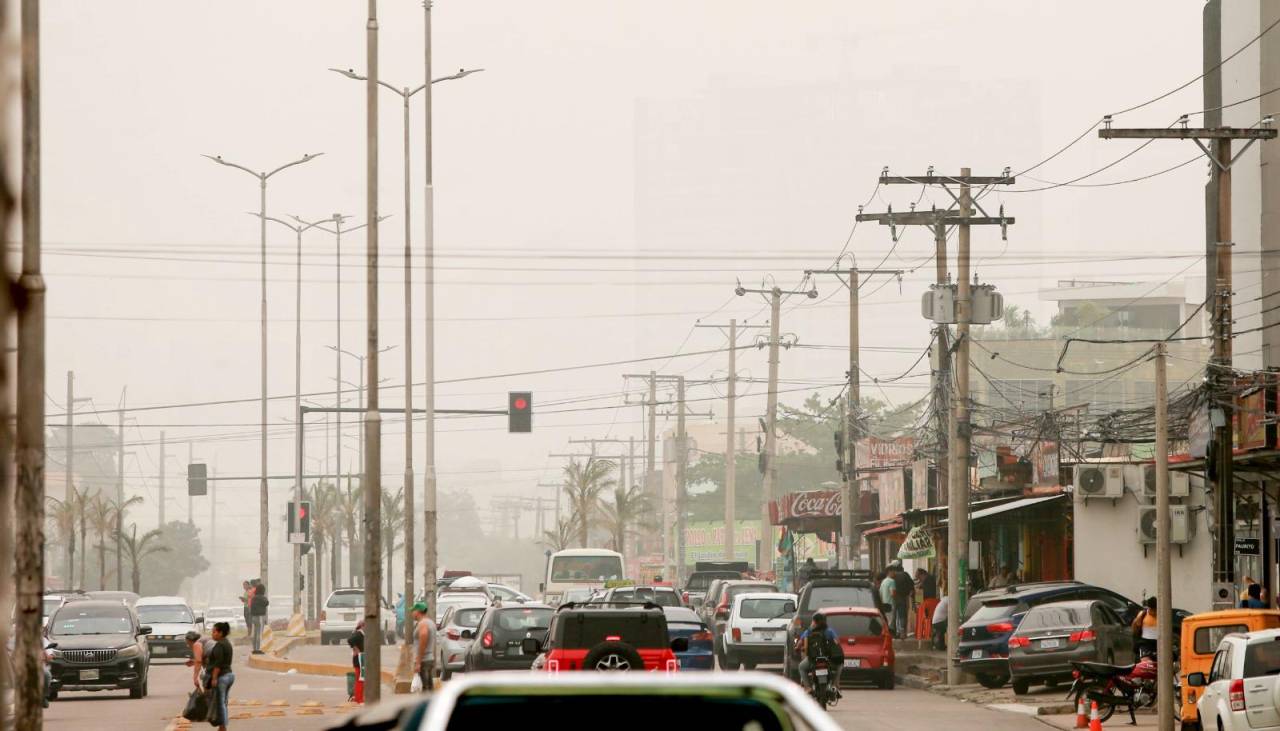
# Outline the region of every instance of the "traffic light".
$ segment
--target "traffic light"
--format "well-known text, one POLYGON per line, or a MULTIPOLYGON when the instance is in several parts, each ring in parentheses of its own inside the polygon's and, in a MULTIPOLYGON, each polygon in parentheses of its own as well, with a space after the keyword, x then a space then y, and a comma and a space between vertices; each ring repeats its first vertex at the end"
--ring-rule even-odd
POLYGON ((527 433, 531 432, 532 401, 530 392, 509 392, 508 409, 508 433, 527 433))
POLYGON ((188 492, 189 496, 203 496, 207 494, 207 465, 202 463, 193 463, 188 465, 188 492))
POLYGON ((310 501, 295 502, 291 501, 288 504, 288 537, 291 544, 308 544, 311 538, 310 531, 311 527, 310 510, 310 501))

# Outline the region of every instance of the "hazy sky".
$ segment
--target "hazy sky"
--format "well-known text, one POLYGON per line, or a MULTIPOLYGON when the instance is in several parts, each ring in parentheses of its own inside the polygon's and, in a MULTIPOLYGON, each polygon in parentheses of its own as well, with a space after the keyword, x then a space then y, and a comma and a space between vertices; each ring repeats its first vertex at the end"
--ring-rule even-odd
MULTIPOLYGON (((803 268, 828 265, 845 244, 859 203, 873 210, 948 202, 919 188, 875 189, 882 166, 896 173, 1021 170, 1059 149, 1104 114, 1159 95, 1200 73, 1200 1, 1060 2, 650 1, 439 0, 434 9, 436 73, 483 66, 484 73, 434 87, 439 380, 711 349, 724 340, 693 321, 764 320, 761 299, 732 297, 734 282, 796 284, 803 268)), ((271 180, 269 213, 316 217, 364 213, 364 88, 325 69, 365 66, 364 3, 352 0, 60 1, 43 3, 45 208, 50 294, 49 392, 61 405, 67 369, 98 408, 113 408, 124 385, 133 406, 258 396, 258 246, 256 181, 199 157, 208 152, 262 170, 315 151, 326 155, 271 180)), ((976 271, 1014 302, 1048 317, 1037 290, 1063 277, 1166 279, 1194 263, 1159 256, 1203 251, 1200 162, 1140 184, 989 196, 985 202, 1018 217, 1006 243, 991 229, 974 234, 976 271), (1097 262, 1118 253, 1152 255, 1142 262, 1097 262)), ((474 489, 482 507, 492 494, 531 494, 560 464, 546 456, 571 437, 640 435, 639 407, 621 408, 624 373, 656 369, 703 379, 726 365, 722 355, 439 386, 440 407, 502 408, 508 388, 534 390, 535 434, 508 436, 501 418, 441 421, 438 440, 441 487, 474 489)), ((902 283, 864 289, 863 366, 875 375, 894 376, 910 366, 930 337, 917 300, 933 274, 928 233, 908 230, 892 253, 887 230, 863 225, 848 246, 862 267, 921 268, 902 283)), ((136 468, 151 495, 160 429, 226 474, 257 474, 256 402, 232 406, 139 412, 129 440, 144 443, 136 468)), ((383 249, 382 342, 403 343, 401 101, 388 91, 381 96, 383 249)), ((333 239, 314 231, 304 238, 303 391, 330 391, 334 369, 333 239)), ((293 393, 293 233, 269 227, 270 392, 293 393)), ((422 17, 420 0, 380 2, 382 77, 397 86, 422 83, 422 17)), ((781 327, 809 345, 846 344, 845 296, 829 278, 818 282, 822 301, 789 300, 781 327)), ((344 239, 343 347, 363 352, 363 236, 344 239)), ((1093 134, 1031 176, 1052 182, 1071 179, 1129 152, 1129 142, 1100 142, 1093 134)), ((826 383, 842 377, 846 355, 835 348, 792 350, 783 356, 782 379, 826 383)), ((1195 155, 1188 143, 1153 146, 1088 182, 1120 180, 1162 170, 1195 155)), ((1160 127, 1201 106, 1199 85, 1124 118, 1130 124, 1160 127)), ((272 403, 271 471, 292 472, 291 401, 272 403)), ((421 246, 422 109, 412 106, 413 244, 421 246)), ((388 417, 384 467, 393 476, 403 468, 403 422, 388 417)), ((227 514, 256 518, 256 484, 226 487, 227 514)), ((927 377, 864 393, 911 401, 927 377)), ((388 386, 405 382, 402 347, 383 356, 388 386)), ((422 277, 415 273, 416 354, 421 354, 422 277)), ((742 355, 743 374, 764 377, 762 352, 742 355)), ((308 454, 324 455, 323 429, 309 430, 308 454)), ((753 421, 764 400, 751 395, 738 412, 753 421)), ((181 471, 187 448, 177 444, 169 474, 181 471)), ((389 390, 383 405, 401 405, 403 391, 389 390)), ((346 358, 343 377, 355 381, 355 360, 346 358)), ((419 356, 412 380, 424 380, 419 356)))

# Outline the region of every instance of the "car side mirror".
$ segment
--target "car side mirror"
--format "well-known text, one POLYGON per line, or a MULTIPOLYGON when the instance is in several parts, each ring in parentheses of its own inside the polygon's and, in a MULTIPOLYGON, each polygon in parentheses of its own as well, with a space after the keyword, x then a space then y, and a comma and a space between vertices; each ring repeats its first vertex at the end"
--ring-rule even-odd
POLYGON ((465 629, 461 631, 460 636, 463 639, 474 639, 474 631, 469 629, 465 629))
POLYGON ((58 643, 56 642, 52 642, 47 645, 46 649, 49 650, 57 649, 58 647, 58 643))
POLYGON ((1207 680, 1205 674, 1202 672, 1194 672, 1187 675, 1187 685, 1190 687, 1202 687, 1207 685, 1207 680))
POLYGON ((541 649, 541 644, 536 638, 524 638, 521 643, 522 652, 527 655, 536 655, 540 653, 541 649))
POLYGON ((678 653, 689 651, 689 640, 685 637, 678 637, 671 641, 671 648, 673 652, 678 653))
POLYGON ((195 623, 198 624, 204 624, 205 622, 205 617, 203 616, 197 616, 195 619, 195 623))
POLYGON ((797 610, 796 602, 788 600, 784 605, 783 612, 784 616, 789 616, 794 615, 797 610))
POLYGON ((138 628, 138 635, 148 635, 152 633, 152 627, 147 625, 143 625, 138 628))

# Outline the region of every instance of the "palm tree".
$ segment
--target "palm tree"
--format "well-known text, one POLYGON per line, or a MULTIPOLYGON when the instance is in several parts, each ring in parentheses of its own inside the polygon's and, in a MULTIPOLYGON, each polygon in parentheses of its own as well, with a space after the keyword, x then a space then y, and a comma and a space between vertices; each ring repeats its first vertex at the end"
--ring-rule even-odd
POLYGON ((397 549, 403 547, 403 543, 397 544, 397 539, 405 524, 405 515, 403 507, 403 487, 393 495, 385 491, 381 493, 381 531, 387 555, 386 570, 386 596, 389 601, 394 597, 392 576, 394 567, 394 559, 397 549))
POLYGON ((310 490, 312 535, 316 557, 320 565, 315 578, 316 585, 315 592, 317 596, 324 596, 323 583, 323 558, 326 545, 332 545, 334 553, 331 565, 331 586, 336 585, 338 562, 337 552, 341 533, 341 526, 338 521, 337 511, 338 495, 336 487, 330 483, 319 482, 310 490))
POLYGON ((169 547, 158 544, 162 534, 158 528, 148 532, 139 539, 137 535, 137 528, 136 523, 131 525, 131 531, 129 535, 116 536, 117 547, 128 559, 131 566, 132 589, 133 593, 140 593, 140 569, 142 561, 146 558, 157 553, 170 552, 169 547))
MULTIPOLYGON (((134 496, 126 500, 122 507, 114 499, 107 499, 99 491, 88 504, 87 509, 89 523, 97 537, 97 548, 99 560, 99 590, 106 590, 106 563, 107 541, 109 537, 114 536, 119 520, 130 505, 141 503, 143 499, 139 496, 134 496)), ((83 550, 88 550, 87 544, 83 550)))
POLYGON ((348 549, 348 565, 350 584, 354 585, 355 579, 359 572, 355 548, 357 536, 357 524, 362 514, 363 490, 360 486, 352 488, 352 479, 348 476, 348 482, 345 492, 339 491, 338 510, 341 522, 346 532, 346 538, 348 549))
POLYGON ((49 516, 53 523, 55 531, 64 545, 67 562, 65 583, 65 588, 70 589, 74 588, 74 562, 76 547, 76 509, 73 499, 61 500, 48 495, 47 499, 50 504, 49 516))
POLYGON ((71 488, 72 492, 71 502, 75 506, 76 518, 78 524, 79 542, 81 548, 79 565, 80 577, 80 586, 87 585, 86 566, 87 542, 87 514, 89 505, 92 499, 87 488, 78 491, 73 484, 71 488))
POLYGON ((566 465, 563 472, 564 478, 563 489, 567 496, 570 509, 571 521, 576 525, 580 546, 586 548, 589 540, 589 531, 600 494, 615 485, 615 481, 610 477, 615 465, 612 461, 589 458, 584 464, 575 460, 566 465))
POLYGON ((572 520, 562 519, 558 520, 555 529, 544 531, 538 542, 554 552, 560 551, 569 547, 572 542, 574 532, 574 525, 572 520))
POLYGON ((601 500, 598 507, 599 514, 612 537, 613 550, 626 554, 626 538, 635 532, 635 528, 646 523, 643 519, 652 509, 651 500, 637 484, 630 487, 616 486, 613 491, 611 503, 601 500))

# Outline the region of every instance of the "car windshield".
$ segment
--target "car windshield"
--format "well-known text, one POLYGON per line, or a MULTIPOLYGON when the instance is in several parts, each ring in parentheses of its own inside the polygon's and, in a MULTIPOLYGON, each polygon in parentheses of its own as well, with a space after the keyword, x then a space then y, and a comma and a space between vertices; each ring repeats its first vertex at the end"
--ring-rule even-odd
POLYGON ((719 579, 738 579, 741 575, 736 572, 725 571, 721 572, 708 572, 696 573, 690 578, 686 588, 690 591, 706 591, 714 580, 719 579))
POLYGON ((211 607, 206 612, 206 618, 224 618, 229 617, 233 618, 242 615, 242 608, 230 607, 211 607))
POLYGON ((122 606, 116 607, 78 607, 73 604, 65 606, 57 612, 50 625, 50 634, 57 636, 94 635, 128 635, 132 633, 133 627, 128 611, 122 606))
POLYGON ((1088 627, 1091 623, 1090 613, 1088 605, 1045 605, 1031 609, 1019 624, 1019 632, 1033 631, 1037 630, 1082 627, 1088 627))
POLYGON ((654 615, 618 615, 612 612, 602 613, 597 617, 585 613, 580 617, 561 617, 560 624, 563 629, 562 646, 568 648, 589 648, 606 641, 621 641, 634 647, 651 649, 667 647, 669 641, 666 635, 665 621, 654 615))
POLYGON ((809 612, 827 607, 845 606, 860 607, 876 607, 877 603, 873 593, 869 587, 853 586, 820 586, 811 588, 805 600, 805 610, 809 612))
POLYGON ((1017 607, 1017 600, 1005 600, 988 602, 978 609, 965 624, 981 624, 999 620, 1007 620, 1015 611, 1017 607))
POLYGON ((621 578, 623 574, 621 559, 616 556, 558 556, 553 559, 551 570, 551 581, 558 582, 588 581, 595 582, 621 578))
POLYGON ((827 616, 828 626, 840 637, 853 637, 880 636, 883 631, 883 625, 880 617, 856 614, 836 614, 827 616))
POLYGON ((61 600, 57 599, 46 599, 43 600, 43 613, 46 617, 52 614, 61 604, 61 600))
POLYGON ((589 589, 570 589, 565 592, 563 596, 564 603, 586 601, 594 593, 589 589))
POLYGON ((611 601, 624 602, 651 602, 663 607, 677 607, 681 606, 680 600, 672 590, 658 590, 645 587, 636 589, 616 590, 611 594, 611 601))
POLYGON ((330 608, 351 609, 364 608, 364 594, 361 590, 360 592, 346 592, 332 594, 325 605, 330 608))
POLYGON ((740 604, 740 617, 745 618, 769 618, 788 617, 794 614, 794 611, 788 612, 784 610, 790 600, 785 598, 746 598, 740 604))
POLYGON ((496 623, 498 628, 505 631, 522 632, 538 629, 545 629, 549 626, 554 610, 547 608, 526 608, 522 609, 506 609, 497 612, 496 623))
POLYGON ((497 597, 506 600, 519 598, 519 594, 513 590, 499 585, 489 585, 488 587, 489 591, 497 597))
POLYGON ((183 605, 151 605, 149 606, 140 606, 136 608, 139 617, 139 621, 145 624, 194 624, 194 617, 190 609, 183 605))
POLYGON ((1267 641, 1257 642, 1251 642, 1246 648, 1244 661, 1243 676, 1247 678, 1271 675, 1280 673, 1280 640, 1272 639, 1267 641))
POLYGON ((485 608, 467 608, 456 611, 453 615, 451 622, 452 624, 463 627, 474 628, 478 626, 484 613, 485 608))

